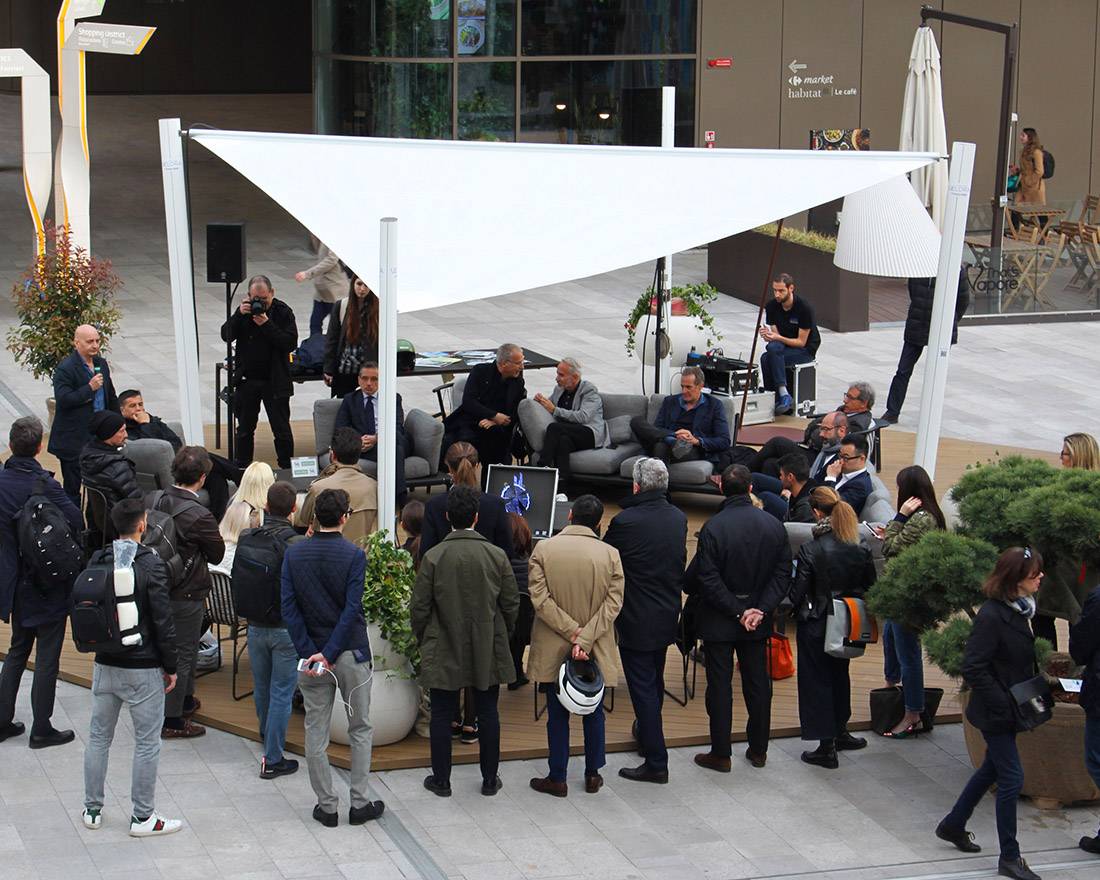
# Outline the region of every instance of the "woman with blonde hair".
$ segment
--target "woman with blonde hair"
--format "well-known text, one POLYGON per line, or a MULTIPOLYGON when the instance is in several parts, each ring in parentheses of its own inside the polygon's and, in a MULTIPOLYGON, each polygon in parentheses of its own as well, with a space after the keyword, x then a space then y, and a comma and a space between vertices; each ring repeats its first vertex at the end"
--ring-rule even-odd
POLYGON ((1100 470, 1100 447, 1094 437, 1088 433, 1077 432, 1067 435, 1063 440, 1063 447, 1060 455, 1062 467, 1075 468, 1087 470, 1100 470))
POLYGON ((254 461, 244 470, 239 488, 233 498, 233 502, 243 501, 248 503, 253 510, 262 512, 266 506, 268 489, 275 483, 275 475, 270 465, 264 462, 254 461))
POLYGON ((798 673, 798 704, 802 739, 819 741, 817 750, 803 752, 801 758, 804 762, 829 769, 838 769, 838 750, 857 750, 866 746, 866 740, 852 735, 846 729, 851 713, 849 661, 825 653, 825 631, 834 598, 861 597, 875 581, 876 573, 870 550, 860 540, 858 519, 853 508, 831 488, 822 486, 814 489, 809 498, 816 521, 812 539, 800 547, 796 574, 790 595, 797 619, 798 673))
POLYGON ((251 528, 257 528, 262 522, 262 511, 257 511, 248 502, 241 500, 234 500, 227 508, 219 525, 219 532, 225 542, 225 554, 220 562, 216 565, 210 565, 211 568, 231 573, 237 544, 242 532, 251 528))

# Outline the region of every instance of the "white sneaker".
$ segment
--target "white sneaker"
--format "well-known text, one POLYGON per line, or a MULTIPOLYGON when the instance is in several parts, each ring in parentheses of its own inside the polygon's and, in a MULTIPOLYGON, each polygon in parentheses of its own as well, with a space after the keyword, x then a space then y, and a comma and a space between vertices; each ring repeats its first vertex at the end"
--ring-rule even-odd
POLYGON ((179 820, 167 819, 154 811, 144 822, 139 822, 135 817, 131 817, 131 822, 129 834, 134 837, 149 837, 174 833, 180 830, 183 823, 179 820))
POLYGON ((91 830, 97 830, 101 827, 102 817, 100 809, 91 809, 85 808, 82 813, 82 818, 84 826, 91 830))

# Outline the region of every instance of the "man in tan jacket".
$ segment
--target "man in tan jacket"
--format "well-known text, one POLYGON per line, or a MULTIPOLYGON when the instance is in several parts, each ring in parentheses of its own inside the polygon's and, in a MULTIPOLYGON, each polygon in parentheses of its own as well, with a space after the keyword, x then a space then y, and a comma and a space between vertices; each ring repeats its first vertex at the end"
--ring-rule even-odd
MULTIPOLYGON (((617 685, 620 666, 613 625, 623 605, 624 575, 618 550, 598 539, 604 505, 595 496, 583 495, 574 502, 569 525, 557 536, 539 543, 529 561, 529 590, 536 616, 532 631, 527 674, 547 693, 547 728, 549 751, 549 776, 529 780, 533 790, 559 797, 566 797, 570 714, 558 700, 556 691, 559 668, 567 656, 597 661, 607 687, 617 685)), ((585 791, 595 794, 604 782, 599 772, 605 763, 604 714, 602 704, 583 718, 585 753, 585 791)))
POLYGON ((339 489, 347 492, 350 500, 348 521, 343 530, 343 537, 356 544, 376 530, 377 510, 377 482, 359 469, 359 457, 362 445, 361 436, 354 428, 346 427, 335 430, 331 446, 332 457, 335 468, 330 474, 313 482, 299 511, 295 525, 317 528, 314 522, 314 505, 321 492, 327 489, 339 489))

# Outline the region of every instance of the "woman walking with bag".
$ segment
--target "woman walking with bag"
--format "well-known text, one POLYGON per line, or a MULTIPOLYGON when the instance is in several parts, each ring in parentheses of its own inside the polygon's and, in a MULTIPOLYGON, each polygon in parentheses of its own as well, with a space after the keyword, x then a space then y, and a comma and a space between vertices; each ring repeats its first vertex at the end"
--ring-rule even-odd
POLYGON ((875 581, 876 573, 870 550, 860 542, 858 520, 852 507, 828 487, 818 487, 810 494, 810 504, 817 522, 813 529, 813 540, 803 544, 799 553, 796 577, 790 595, 797 617, 798 673, 798 705, 802 739, 820 741, 817 750, 803 752, 801 758, 804 762, 829 769, 838 768, 837 750, 856 750, 866 747, 866 740, 848 733, 846 726, 851 714, 849 659, 828 655, 825 650, 826 625, 834 597, 861 597, 875 581))
MULTIPOLYGON (((887 559, 895 557, 920 541, 927 532, 946 527, 945 518, 935 496, 935 490, 928 474, 921 466, 913 465, 902 469, 897 475, 898 513, 879 535, 883 540, 883 555, 887 559)), ((915 734, 925 708, 924 695, 923 656, 918 634, 900 623, 886 619, 883 630, 884 673, 888 687, 896 687, 900 681, 903 693, 905 712, 900 722, 883 736, 901 739, 915 734)))
POLYGON ((329 320, 323 364, 323 375, 326 385, 332 386, 332 396, 341 398, 358 387, 358 373, 363 361, 378 361, 379 299, 366 282, 356 276, 351 283, 349 295, 337 303, 329 320))
POLYGON ((1016 742, 1016 732, 1025 729, 1019 707, 1009 689, 1037 676, 1034 641, 1030 623, 1036 609, 1036 597, 1043 575, 1043 559, 1037 551, 1016 547, 1003 551, 982 590, 988 598, 979 609, 965 648, 963 678, 971 693, 966 710, 967 719, 981 732, 986 744, 985 761, 971 777, 950 813, 936 826, 936 836, 955 845, 960 851, 973 853, 981 850, 965 825, 983 796, 996 783, 996 821, 1000 847, 999 874, 1017 880, 1040 880, 1023 859, 1016 836, 1016 808, 1024 777, 1016 742))

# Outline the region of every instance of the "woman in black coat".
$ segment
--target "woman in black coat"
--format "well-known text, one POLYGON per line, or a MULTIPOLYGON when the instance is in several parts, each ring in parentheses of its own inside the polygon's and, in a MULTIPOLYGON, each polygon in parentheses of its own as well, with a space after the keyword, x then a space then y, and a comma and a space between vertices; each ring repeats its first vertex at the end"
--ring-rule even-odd
POLYGON ((510 640, 510 649, 517 678, 507 686, 509 690, 515 690, 527 684, 530 680, 524 675, 523 656, 530 639, 534 616, 533 606, 529 599, 528 579, 529 575, 529 561, 532 551, 532 535, 526 519, 518 513, 509 513, 508 517, 511 525, 513 552, 509 558, 521 597, 518 616, 515 629, 510 640))
POLYGON ((860 542, 858 519, 852 507, 828 487, 816 487, 810 495, 810 503, 817 523, 813 528, 813 540, 802 544, 790 598, 796 611, 798 658, 798 704, 802 739, 820 741, 817 750, 802 752, 803 762, 831 769, 838 768, 837 750, 854 750, 866 747, 866 740, 847 733, 847 723, 851 714, 849 659, 830 656, 825 651, 825 630, 834 597, 861 597, 875 581, 876 573, 870 550, 860 542))
POLYGON ((336 304, 328 325, 323 362, 323 377, 326 384, 331 386, 333 397, 341 398, 358 387, 358 374, 360 366, 367 361, 378 362, 379 316, 379 299, 365 281, 357 277, 351 282, 349 295, 336 304))
POLYGON ((1036 550, 1016 547, 1003 551, 982 590, 988 598, 978 611, 964 653, 963 678, 971 693, 965 716, 984 735, 987 757, 968 782, 950 813, 942 820, 934 833, 966 853, 981 850, 965 827, 974 809, 992 785, 996 783, 996 818, 1000 849, 999 874, 1018 880, 1039 880, 1021 857, 1016 835, 1016 806, 1024 778, 1015 736, 1022 727, 1010 688, 1037 675, 1034 640, 1030 622, 1036 612, 1036 597, 1043 575, 1043 559, 1036 550))

